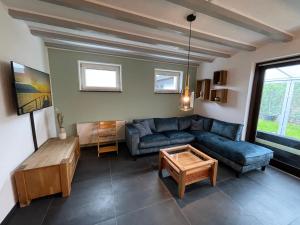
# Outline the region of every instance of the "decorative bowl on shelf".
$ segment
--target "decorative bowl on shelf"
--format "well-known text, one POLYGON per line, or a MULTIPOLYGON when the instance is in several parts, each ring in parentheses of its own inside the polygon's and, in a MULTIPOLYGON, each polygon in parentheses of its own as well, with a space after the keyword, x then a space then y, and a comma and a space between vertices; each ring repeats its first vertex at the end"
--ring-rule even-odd
POLYGON ((219 102, 220 101, 220 97, 215 97, 214 100, 215 101, 219 102))

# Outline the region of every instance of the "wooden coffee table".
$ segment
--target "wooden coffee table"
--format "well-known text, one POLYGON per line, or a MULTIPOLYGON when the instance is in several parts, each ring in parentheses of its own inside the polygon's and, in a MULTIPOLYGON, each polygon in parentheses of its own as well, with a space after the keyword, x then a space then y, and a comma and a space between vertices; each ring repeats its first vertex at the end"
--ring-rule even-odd
POLYGON ((217 173, 218 161, 212 158, 195 148, 190 145, 182 145, 184 146, 170 147, 172 148, 161 149, 159 156, 159 174, 161 175, 162 170, 166 169, 173 178, 179 185, 178 190, 178 194, 180 198, 183 198, 186 186, 193 183, 209 178, 212 186, 215 186, 216 182, 217 173))

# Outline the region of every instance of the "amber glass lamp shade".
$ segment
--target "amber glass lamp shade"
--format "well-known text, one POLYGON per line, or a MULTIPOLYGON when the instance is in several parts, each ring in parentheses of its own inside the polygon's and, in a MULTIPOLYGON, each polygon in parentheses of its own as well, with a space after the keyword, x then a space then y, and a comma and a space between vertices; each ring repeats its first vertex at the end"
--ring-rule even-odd
POLYGON ((189 111, 193 109, 193 98, 194 100, 193 92, 190 92, 189 90, 189 86, 188 81, 189 77, 187 74, 187 80, 186 84, 184 88, 184 90, 180 97, 180 110, 183 111, 189 111))

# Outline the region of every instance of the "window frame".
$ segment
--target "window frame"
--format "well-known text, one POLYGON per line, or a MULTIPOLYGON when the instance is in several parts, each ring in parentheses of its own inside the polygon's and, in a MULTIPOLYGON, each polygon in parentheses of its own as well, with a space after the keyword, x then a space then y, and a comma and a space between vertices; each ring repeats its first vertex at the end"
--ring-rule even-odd
MULTIPOLYGON (((155 68, 154 71, 154 93, 161 94, 180 94, 182 92, 182 88, 183 74, 184 72, 180 70, 171 70, 167 69, 155 68), (160 74, 157 74, 157 71, 170 72, 175 73, 179 73, 179 75, 175 76, 175 75, 172 77, 178 77, 178 81, 177 88, 176 90, 168 89, 156 89, 156 76, 160 74)), ((171 74, 168 76, 172 76, 171 74)), ((162 75, 161 73, 160 75, 162 75)))
POLYGON ((123 91, 122 84, 122 65, 120 64, 115 64, 100 62, 88 61, 78 60, 78 65, 79 85, 79 90, 85 92, 121 92, 123 91), (116 71, 117 73, 117 81, 119 85, 115 88, 111 87, 100 87, 94 86, 96 87, 86 86, 85 83, 85 69, 99 69, 105 70, 105 66, 107 68, 111 68, 115 67, 116 70, 110 70, 112 71, 116 71))

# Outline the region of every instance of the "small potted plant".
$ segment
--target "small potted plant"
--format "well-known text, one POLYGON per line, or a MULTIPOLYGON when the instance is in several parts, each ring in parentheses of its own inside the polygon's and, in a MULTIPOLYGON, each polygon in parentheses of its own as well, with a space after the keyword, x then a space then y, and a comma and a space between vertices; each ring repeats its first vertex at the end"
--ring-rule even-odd
POLYGON ((64 117, 62 113, 63 112, 60 112, 57 108, 56 110, 56 116, 59 127, 59 139, 63 140, 67 138, 65 137, 67 137, 65 128, 63 126, 63 121, 64 117))

